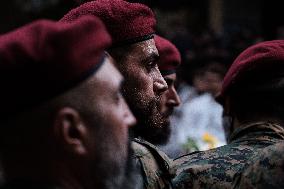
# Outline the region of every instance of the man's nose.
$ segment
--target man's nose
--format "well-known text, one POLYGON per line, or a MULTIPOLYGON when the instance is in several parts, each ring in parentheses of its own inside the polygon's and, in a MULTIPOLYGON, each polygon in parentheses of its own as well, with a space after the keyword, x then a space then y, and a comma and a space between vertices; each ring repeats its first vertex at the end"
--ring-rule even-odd
POLYGON ((170 89, 169 90, 169 97, 168 104, 175 107, 179 106, 181 103, 180 97, 179 96, 177 92, 174 87, 170 89))
POLYGON ((132 126, 136 125, 137 121, 135 117, 129 107, 125 100, 123 98, 124 107, 123 109, 125 110, 124 115, 125 121, 128 127, 132 127, 132 126))
POLYGON ((158 70, 154 83, 154 92, 159 95, 165 92, 168 88, 168 86, 166 82, 162 76, 159 70, 158 70))

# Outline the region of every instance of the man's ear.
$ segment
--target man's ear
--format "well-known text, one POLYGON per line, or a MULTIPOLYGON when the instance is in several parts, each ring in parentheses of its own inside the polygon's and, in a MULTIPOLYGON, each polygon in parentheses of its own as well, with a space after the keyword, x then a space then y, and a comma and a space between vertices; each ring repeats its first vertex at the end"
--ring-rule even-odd
POLYGON ((85 144, 85 140, 87 136, 87 130, 86 126, 83 121, 81 116, 80 116, 79 112, 72 108, 66 107, 65 107, 61 109, 56 113, 53 128, 56 139, 62 146, 62 148, 72 153, 79 155, 84 155, 88 152, 87 151, 85 144))

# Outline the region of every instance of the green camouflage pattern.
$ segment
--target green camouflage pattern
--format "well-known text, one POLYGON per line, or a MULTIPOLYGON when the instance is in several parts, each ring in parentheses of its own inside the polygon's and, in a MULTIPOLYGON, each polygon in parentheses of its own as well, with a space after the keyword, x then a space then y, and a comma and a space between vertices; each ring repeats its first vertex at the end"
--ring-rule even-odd
POLYGON ((265 147, 284 141, 284 129, 278 124, 267 122, 258 122, 240 126, 240 127, 233 132, 230 139, 229 144, 221 147, 206 151, 202 151, 196 152, 186 155, 174 160, 174 166, 177 170, 177 176, 172 180, 175 189, 208 188, 220 188, 224 189, 228 188, 232 188, 232 184, 234 176, 242 172, 250 164, 254 161, 254 160, 265 147))
POLYGON ((251 165, 242 173, 234 178, 233 188, 236 189, 283 189, 284 187, 284 144, 283 142, 268 147, 264 149, 261 155, 256 162, 251 165))
POLYGON ((139 139, 135 138, 132 142, 132 147, 134 151, 134 157, 139 167, 141 167, 142 174, 144 187, 146 189, 172 189, 172 185, 171 180, 175 175, 175 171, 172 167, 172 161, 166 154, 159 150, 155 146, 148 142, 141 139, 139 139))

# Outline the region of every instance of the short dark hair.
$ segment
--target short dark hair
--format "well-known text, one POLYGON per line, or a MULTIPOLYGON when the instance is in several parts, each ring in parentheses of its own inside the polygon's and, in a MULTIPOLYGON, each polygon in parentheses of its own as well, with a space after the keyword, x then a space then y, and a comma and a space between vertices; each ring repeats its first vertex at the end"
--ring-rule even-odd
POLYGON ((259 79, 261 78, 257 78, 250 80, 246 80, 246 82, 240 83, 236 86, 229 92, 231 108, 234 113, 235 113, 237 118, 241 121, 248 121, 255 118, 260 117, 267 117, 276 118, 284 121, 284 105, 283 101, 284 91, 284 79, 283 75, 278 77, 271 78, 269 79, 265 78, 259 79))

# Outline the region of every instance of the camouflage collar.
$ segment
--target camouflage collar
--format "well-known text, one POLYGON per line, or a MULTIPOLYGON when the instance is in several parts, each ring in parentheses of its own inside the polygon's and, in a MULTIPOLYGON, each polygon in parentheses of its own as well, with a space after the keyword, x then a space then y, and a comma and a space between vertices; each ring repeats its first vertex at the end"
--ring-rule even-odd
POLYGON ((268 140, 270 141, 274 139, 283 140, 284 140, 284 128, 280 125, 276 123, 271 122, 267 121, 269 122, 256 122, 242 125, 237 128, 232 134, 230 138, 229 143, 245 141, 256 140, 268 140))
POLYGON ((151 151, 151 152, 156 158, 160 165, 162 165, 162 169, 164 169, 164 172, 168 173, 168 176, 172 178, 176 175, 176 171, 174 167, 173 169, 172 162, 172 160, 163 152, 160 150, 154 145, 148 142, 143 139, 139 138, 134 138, 133 141, 140 144, 141 145, 145 146, 147 149, 151 151))

